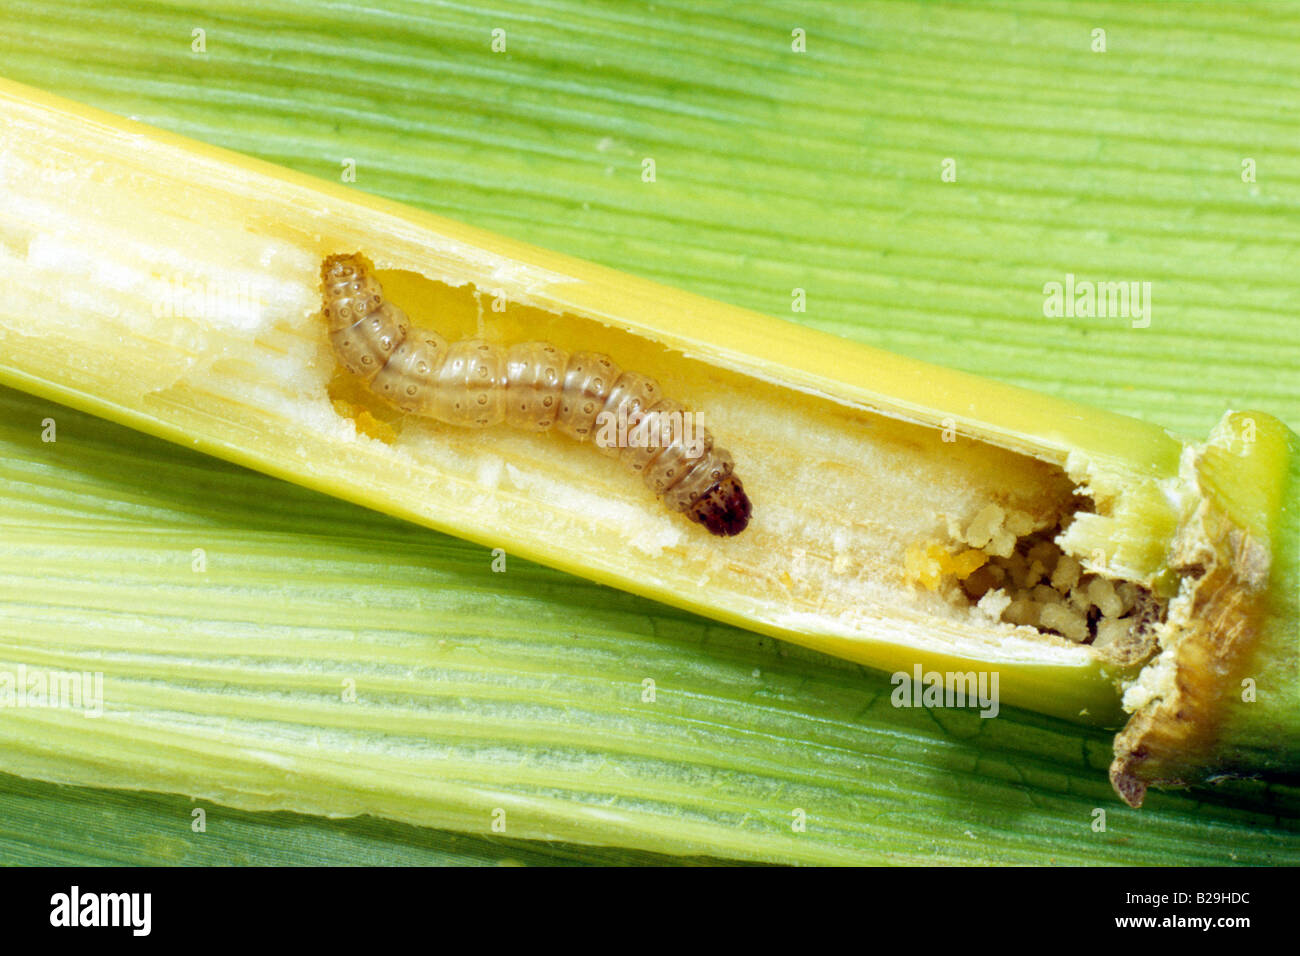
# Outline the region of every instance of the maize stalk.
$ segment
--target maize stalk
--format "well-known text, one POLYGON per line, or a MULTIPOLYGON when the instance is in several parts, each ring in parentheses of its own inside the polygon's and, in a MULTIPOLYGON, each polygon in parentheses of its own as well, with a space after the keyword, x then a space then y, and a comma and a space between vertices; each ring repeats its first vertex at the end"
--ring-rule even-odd
POLYGON ((0 312, 0 381, 341 498, 646 597, 890 672, 997 672, 1002 702, 1109 728, 1134 714, 1117 739, 1112 781, 1127 802, 1138 805, 1147 786, 1194 783, 1223 774, 1291 773, 1296 768, 1296 437, 1264 412, 1228 415, 1205 443, 1190 443, 1149 424, 867 348, 536 248, 136 124, 13 83, 0 84, 0 145, 7 204, 0 216, 0 254, 9 284, 0 312), (536 436, 457 430, 396 415, 339 372, 321 316, 320 262, 352 251, 374 262, 388 298, 444 335, 508 342, 545 338, 569 349, 596 349, 655 376, 726 435, 754 502, 754 523, 743 535, 720 542, 675 519, 592 449, 536 436))

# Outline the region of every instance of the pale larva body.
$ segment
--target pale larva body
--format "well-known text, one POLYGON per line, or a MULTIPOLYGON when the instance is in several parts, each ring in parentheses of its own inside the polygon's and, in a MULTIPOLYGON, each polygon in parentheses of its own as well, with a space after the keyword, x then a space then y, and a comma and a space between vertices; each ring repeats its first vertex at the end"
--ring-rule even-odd
POLYGON ((727 450, 714 447, 712 435, 701 426, 689 434, 682 426, 684 409, 662 395, 658 383, 648 376, 620 369, 608 355, 583 350, 570 355, 548 342, 528 342, 505 347, 474 339, 450 343, 434 330, 412 328, 404 312, 386 299, 376 276, 359 255, 328 256, 322 267, 323 305, 333 347, 342 365, 363 380, 374 393, 401 410, 457 426, 480 428, 503 424, 530 431, 556 430, 580 442, 593 440, 603 422, 626 422, 625 435, 639 427, 640 440, 601 448, 635 471, 672 512, 681 512, 716 535, 737 535, 747 524, 752 510, 727 450))

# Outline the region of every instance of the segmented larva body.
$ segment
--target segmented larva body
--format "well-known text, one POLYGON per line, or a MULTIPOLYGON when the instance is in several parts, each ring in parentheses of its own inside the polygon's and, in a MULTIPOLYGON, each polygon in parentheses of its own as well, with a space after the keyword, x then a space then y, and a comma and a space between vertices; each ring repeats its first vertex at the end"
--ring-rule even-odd
POLYGON ((533 341, 505 347, 474 339, 450 343, 435 330, 411 328, 404 311, 385 299, 379 282, 361 255, 333 255, 323 262, 324 313, 336 355, 347 370, 361 378, 375 394, 403 411, 461 427, 483 428, 503 423, 529 431, 556 430, 582 443, 594 438, 600 422, 627 422, 625 434, 640 425, 641 441, 597 448, 618 456, 673 512, 681 512, 716 535, 733 536, 746 528, 752 507, 727 451, 714 446, 712 435, 701 426, 688 435, 681 426, 683 406, 662 396, 659 384, 646 375, 620 369, 608 355, 583 350, 569 355, 551 343, 533 341))

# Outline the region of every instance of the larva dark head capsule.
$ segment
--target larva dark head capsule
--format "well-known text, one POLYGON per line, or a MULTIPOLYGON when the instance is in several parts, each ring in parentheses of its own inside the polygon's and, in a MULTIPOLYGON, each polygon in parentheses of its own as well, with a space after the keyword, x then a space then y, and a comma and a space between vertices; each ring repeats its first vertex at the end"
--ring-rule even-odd
POLYGON ((727 476, 709 488, 692 506, 686 514, 690 519, 701 524, 711 533, 718 536, 733 536, 739 534, 747 527, 752 511, 752 506, 740 480, 734 474, 727 476))

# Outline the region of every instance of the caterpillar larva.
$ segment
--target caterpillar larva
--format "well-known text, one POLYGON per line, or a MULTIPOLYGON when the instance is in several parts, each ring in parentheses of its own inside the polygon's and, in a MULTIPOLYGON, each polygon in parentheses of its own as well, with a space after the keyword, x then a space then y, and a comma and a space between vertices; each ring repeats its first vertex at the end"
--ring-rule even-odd
POLYGON ((595 437, 598 422, 626 422, 624 433, 641 436, 630 442, 599 447, 617 455, 672 511, 681 512, 716 535, 733 536, 746 528, 752 509, 728 452, 714 446, 712 435, 701 426, 686 434, 682 405, 661 396, 659 384, 646 375, 620 369, 608 355, 583 350, 569 355, 549 342, 525 342, 508 348, 473 339, 450 343, 434 329, 411 329, 404 311, 385 299, 379 281, 360 254, 327 256, 322 266, 323 313, 329 325, 331 343, 342 364, 376 394, 403 411, 464 427, 486 427, 502 423, 534 432, 554 429, 581 442, 595 437))

